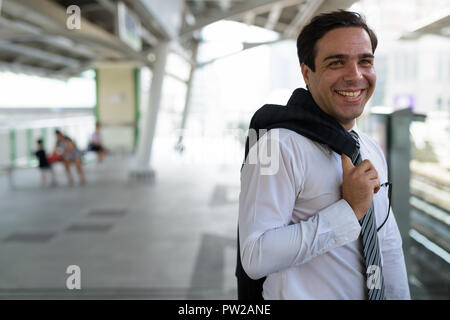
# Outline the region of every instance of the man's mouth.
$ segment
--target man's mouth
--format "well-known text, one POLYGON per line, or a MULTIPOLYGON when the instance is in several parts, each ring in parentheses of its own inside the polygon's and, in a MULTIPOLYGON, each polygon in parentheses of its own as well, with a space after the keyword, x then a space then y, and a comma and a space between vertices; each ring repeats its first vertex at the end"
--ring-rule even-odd
POLYGON ((340 90, 335 90, 335 92, 342 96, 351 98, 355 98, 361 95, 363 89, 361 90, 352 91, 340 90))

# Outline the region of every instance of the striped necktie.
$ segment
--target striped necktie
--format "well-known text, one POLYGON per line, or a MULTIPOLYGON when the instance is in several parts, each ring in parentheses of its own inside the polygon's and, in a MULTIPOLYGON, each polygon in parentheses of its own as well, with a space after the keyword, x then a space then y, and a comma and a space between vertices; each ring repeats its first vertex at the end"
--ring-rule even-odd
MULTIPOLYGON (((385 300, 385 289, 381 263, 381 255, 378 241, 374 208, 373 201, 368 213, 360 220, 363 251, 365 261, 367 280, 366 282, 368 291, 368 300, 385 300)), ((359 135, 353 130, 348 133, 356 140, 357 150, 354 155, 352 161, 355 166, 363 162, 360 153, 359 135)))

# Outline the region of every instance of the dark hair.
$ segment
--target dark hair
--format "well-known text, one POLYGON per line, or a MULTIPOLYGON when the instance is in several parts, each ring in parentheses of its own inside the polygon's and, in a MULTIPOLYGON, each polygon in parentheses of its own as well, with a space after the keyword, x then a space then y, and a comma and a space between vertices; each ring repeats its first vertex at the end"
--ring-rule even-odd
POLYGON ((312 19, 309 24, 303 28, 297 39, 297 52, 300 64, 304 63, 315 73, 315 58, 317 54, 317 48, 316 43, 328 32, 336 28, 353 27, 359 27, 364 29, 369 35, 372 47, 372 53, 374 53, 378 42, 376 35, 367 25, 365 20, 359 13, 342 10, 320 14, 312 19))
POLYGON ((59 129, 55 129, 55 134, 62 134, 62 133, 59 129))
POLYGON ((43 144, 43 139, 38 139, 37 142, 40 146, 41 145, 43 144))

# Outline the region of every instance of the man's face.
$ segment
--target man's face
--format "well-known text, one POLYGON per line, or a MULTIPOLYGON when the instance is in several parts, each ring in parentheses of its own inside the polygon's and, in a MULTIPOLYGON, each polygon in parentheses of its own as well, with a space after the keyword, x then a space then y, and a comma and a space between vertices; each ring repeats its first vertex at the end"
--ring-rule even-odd
POLYGON ((354 125, 354 119, 361 115, 365 105, 375 89, 376 76, 373 64, 374 60, 369 34, 363 29, 358 27, 346 27, 331 30, 322 37, 316 44, 315 73, 306 65, 302 63, 302 73, 305 81, 315 101, 322 110, 334 118, 348 130, 354 125))

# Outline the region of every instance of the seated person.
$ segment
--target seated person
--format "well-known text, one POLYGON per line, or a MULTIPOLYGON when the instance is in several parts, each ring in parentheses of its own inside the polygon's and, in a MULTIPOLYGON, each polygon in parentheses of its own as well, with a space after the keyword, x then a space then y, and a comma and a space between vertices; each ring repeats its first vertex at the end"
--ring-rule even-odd
POLYGON ((47 173, 51 173, 50 174, 52 181, 52 185, 56 185, 56 182, 55 175, 50 162, 47 157, 45 150, 43 146, 43 141, 44 140, 41 139, 37 140, 37 150, 34 155, 38 158, 39 163, 39 167, 41 174, 41 181, 42 185, 46 185, 46 179, 47 173))
POLYGON ((96 123, 96 128, 94 132, 91 136, 88 147, 88 151, 92 151, 97 152, 98 156, 98 163, 102 163, 103 160, 106 154, 106 150, 103 146, 102 141, 101 131, 100 130, 101 126, 99 122, 96 123))
POLYGON ((70 185, 73 185, 73 178, 70 169, 70 165, 72 162, 75 166, 80 177, 80 183, 85 185, 85 177, 82 165, 81 157, 81 153, 76 146, 73 140, 66 136, 62 134, 60 130, 55 130, 56 138, 57 139, 54 153, 60 155, 64 164, 69 182, 70 185))

